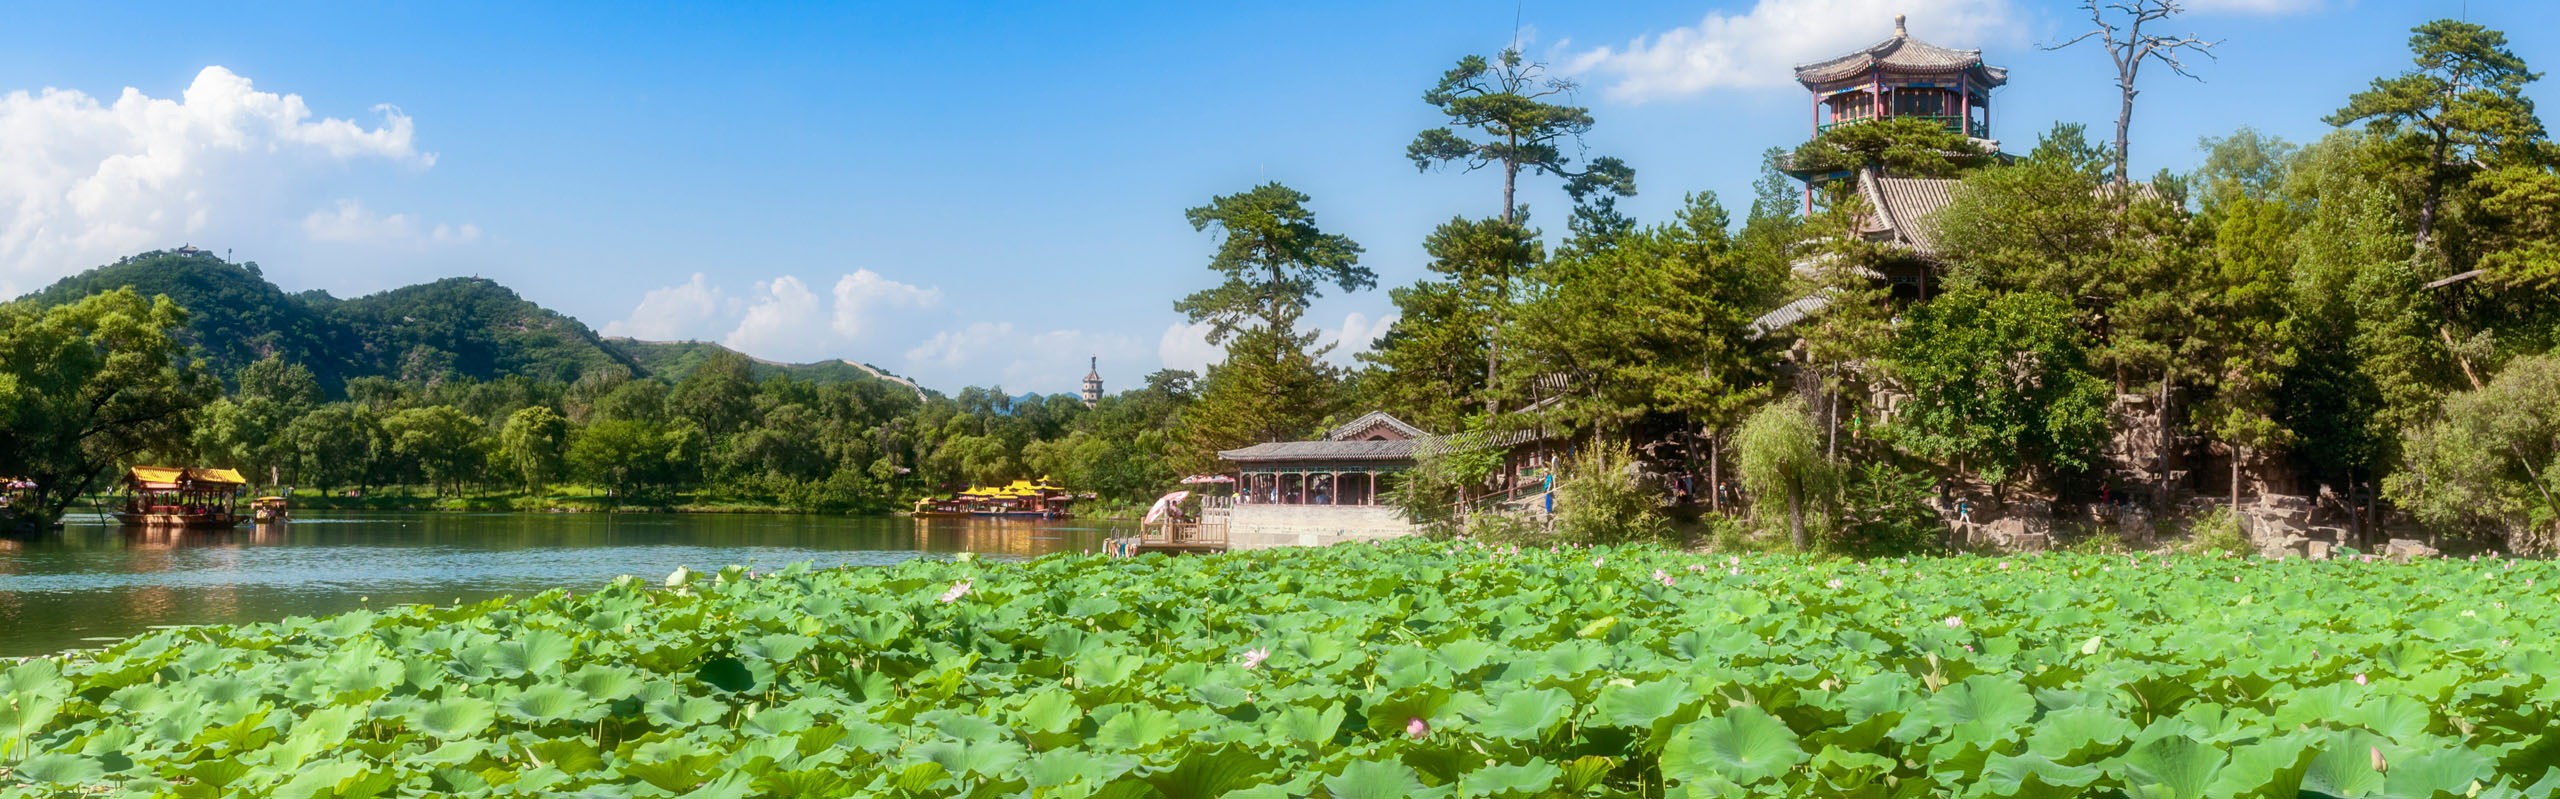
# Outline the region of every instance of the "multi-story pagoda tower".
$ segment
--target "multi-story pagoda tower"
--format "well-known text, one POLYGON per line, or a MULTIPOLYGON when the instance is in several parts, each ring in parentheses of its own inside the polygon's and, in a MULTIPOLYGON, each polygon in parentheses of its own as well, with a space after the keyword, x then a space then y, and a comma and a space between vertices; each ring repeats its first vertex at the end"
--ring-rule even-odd
POLYGON ((1089 408, 1095 406, 1103 396, 1103 380, 1098 371, 1098 355, 1091 359, 1088 374, 1082 379, 1081 400, 1089 408))
MULTIPOLYGON (((1904 16, 1896 15, 1894 35, 1871 46, 1847 54, 1794 68, 1797 81, 1811 92, 1812 132, 1817 135, 1837 127, 1882 119, 1915 118, 1940 122, 1950 131, 1975 140, 1986 151, 1997 151, 1997 142, 1990 139, 1990 91, 2006 84, 2007 69, 1985 64, 1980 50, 1958 50, 1920 41, 1909 36, 1904 16)), ((1808 182, 1808 203, 1815 185, 1855 177, 1847 173, 1794 175, 1808 182)))

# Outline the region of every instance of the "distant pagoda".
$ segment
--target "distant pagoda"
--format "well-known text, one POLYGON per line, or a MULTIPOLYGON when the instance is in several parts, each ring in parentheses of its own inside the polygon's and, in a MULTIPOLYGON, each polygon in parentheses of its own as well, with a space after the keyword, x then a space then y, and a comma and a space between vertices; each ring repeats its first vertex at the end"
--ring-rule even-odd
MULTIPOLYGON (((1883 119, 1914 118, 1940 122, 1951 132, 1976 140, 1987 151, 1997 151, 1997 142, 1990 140, 1990 92, 2007 83, 2007 69, 1985 64, 1980 50, 1958 50, 1920 41, 1909 36, 1905 17, 1897 14, 1892 37, 1848 54, 1794 68, 1797 81, 1811 92, 1812 132, 1817 135, 1832 128, 1883 119)), ((1807 182, 1808 212, 1816 186, 1855 177, 1847 172, 1817 174, 1790 170, 1791 175, 1807 182)))
POLYGON ((1081 393, 1082 402, 1089 408, 1095 406, 1103 396, 1103 380, 1098 371, 1098 356, 1094 356, 1090 362, 1089 372, 1083 379, 1081 393))

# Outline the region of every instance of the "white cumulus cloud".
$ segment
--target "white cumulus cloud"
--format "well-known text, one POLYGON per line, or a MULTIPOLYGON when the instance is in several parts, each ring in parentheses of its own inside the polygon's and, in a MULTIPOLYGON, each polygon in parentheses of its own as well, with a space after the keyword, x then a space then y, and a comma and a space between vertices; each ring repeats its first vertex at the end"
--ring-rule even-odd
MULTIPOLYGON (((300 220, 330 236, 405 224, 414 239, 434 240, 437 228, 414 219, 358 218, 350 228, 331 219, 334 209, 309 218, 312 186, 344 172, 349 163, 376 161, 422 170, 434 164, 435 155, 418 149, 413 121, 393 106, 376 106, 377 124, 316 115, 299 95, 258 91, 249 79, 220 66, 207 66, 177 98, 155 98, 128 87, 109 102, 73 89, 16 90, 0 96, 0 297, 22 284, 64 275, 138 251, 221 237, 246 237, 300 220)), ((448 239, 475 238, 477 228, 445 227, 448 239)))
POLYGON ((805 361, 831 357, 826 337, 812 338, 811 334, 830 329, 821 298, 796 277, 783 276, 758 283, 747 299, 743 315, 733 330, 721 340, 724 345, 741 352, 779 360, 805 361))
POLYGON ((1599 78, 1611 100, 1639 102, 1691 95, 1718 89, 1751 89, 1794 86, 1792 67, 1836 56, 1891 36, 1894 15, 1905 14, 1913 37, 1943 46, 1970 49, 2018 40, 2023 14, 2007 0, 1760 0, 1746 12, 1709 11, 1697 24, 1639 37, 1622 46, 1605 46, 1568 55, 1562 62, 1561 72, 1599 78))
POLYGON ((447 223, 427 225, 409 213, 381 214, 366 208, 361 201, 342 197, 331 209, 317 210, 304 217, 302 227, 306 236, 315 241, 343 243, 421 247, 432 245, 465 244, 479 241, 482 232, 476 225, 467 223, 458 226, 447 223))
POLYGON ((651 340, 712 340, 755 357, 786 362, 807 362, 844 358, 864 360, 863 349, 879 345, 888 328, 940 303, 942 290, 897 281, 865 268, 839 276, 824 294, 795 274, 756 282, 745 292, 734 292, 711 281, 704 273, 695 273, 684 283, 647 291, 627 317, 602 325, 603 334, 651 340))
POLYGON ((833 288, 834 305, 831 326, 837 334, 850 338, 859 338, 869 330, 882 314, 895 310, 931 308, 939 304, 942 294, 938 287, 921 287, 888 279, 868 269, 860 269, 839 279, 833 288))
POLYGON ((975 322, 960 328, 938 332, 906 353, 909 372, 923 379, 946 386, 982 382, 993 375, 1006 390, 1066 393, 1077 391, 1090 363, 1097 358, 1106 377, 1106 390, 1136 385, 1143 375, 1133 373, 1113 378, 1120 368, 1142 358, 1145 349, 1141 341, 1126 335, 1071 329, 1025 332, 1008 322, 975 322))
POLYGON ((687 283, 648 291, 627 319, 609 322, 602 327, 603 334, 650 340, 700 339, 719 335, 718 329, 737 313, 739 305, 720 288, 708 284, 705 274, 696 272, 687 283))
POLYGON ((972 363, 1015 335, 1012 323, 975 322, 959 330, 941 331, 909 351, 906 356, 910 363, 929 366, 952 367, 972 363))
POLYGON ((1361 312, 1350 312, 1338 327, 1324 329, 1318 343, 1334 346, 1327 358, 1345 365, 1354 365, 1358 354, 1372 349, 1377 338, 1383 335, 1400 317, 1392 313, 1373 321, 1361 312))
POLYGON ((1157 352, 1162 368, 1186 370, 1203 374, 1208 366, 1223 361, 1224 353, 1222 348, 1209 342, 1207 337, 1212 326, 1208 323, 1191 323, 1175 322, 1169 325, 1160 336, 1157 352))

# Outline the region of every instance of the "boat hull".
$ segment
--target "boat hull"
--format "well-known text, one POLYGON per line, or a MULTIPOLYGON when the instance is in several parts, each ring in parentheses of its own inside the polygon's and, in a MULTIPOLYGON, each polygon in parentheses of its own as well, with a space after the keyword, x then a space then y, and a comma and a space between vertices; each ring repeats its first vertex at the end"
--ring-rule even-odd
POLYGON ((245 522, 246 518, 225 514, 129 513, 119 512, 113 514, 120 524, 129 527, 195 529, 235 529, 245 522))
POLYGON ((1062 511, 928 511, 912 511, 911 516, 918 518, 1003 518, 1052 519, 1065 518, 1062 511))

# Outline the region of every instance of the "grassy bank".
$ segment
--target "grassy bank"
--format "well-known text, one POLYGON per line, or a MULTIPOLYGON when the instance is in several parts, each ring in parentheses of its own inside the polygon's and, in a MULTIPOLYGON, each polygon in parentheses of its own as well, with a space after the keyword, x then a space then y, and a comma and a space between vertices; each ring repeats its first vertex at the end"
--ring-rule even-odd
POLYGON ((9 714, 0 734, 18 794, 97 790, 266 794, 947 795, 1404 796, 1694 793, 1723 795, 2548 796, 2560 782, 2560 606, 2553 563, 2488 560, 2397 564, 2071 555, 1874 562, 1690 555, 1654 549, 1517 552, 1411 540, 1385 545, 1266 551, 1184 559, 1059 556, 1018 563, 928 560, 884 568, 627 579, 600 590, 446 608, 408 607, 262 625, 158 631, 91 654, 31 660, 0 674, 9 714))

